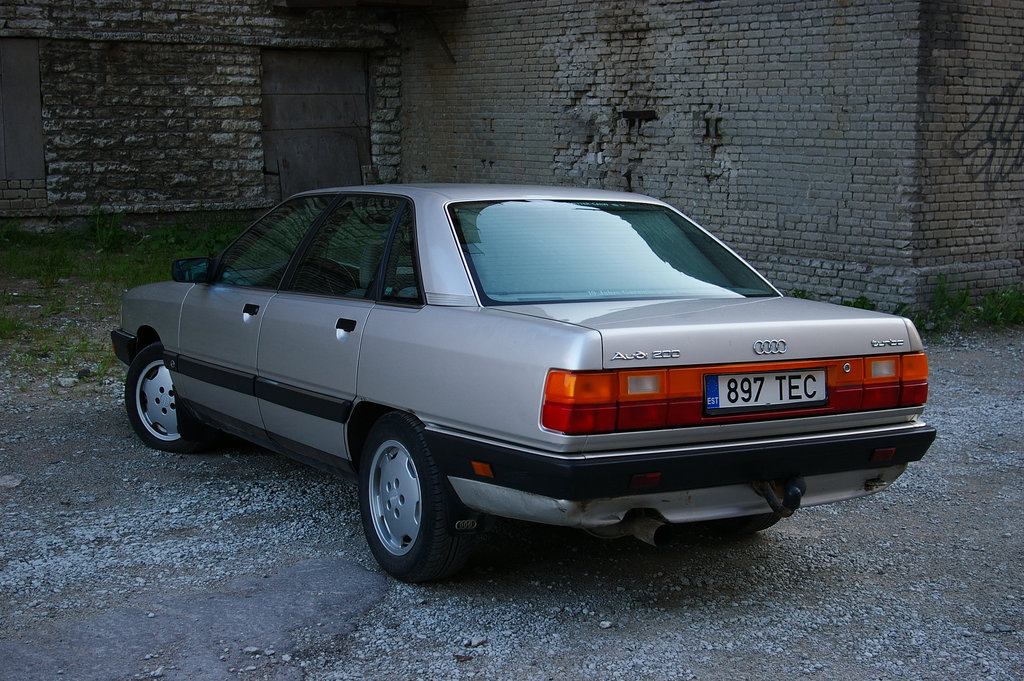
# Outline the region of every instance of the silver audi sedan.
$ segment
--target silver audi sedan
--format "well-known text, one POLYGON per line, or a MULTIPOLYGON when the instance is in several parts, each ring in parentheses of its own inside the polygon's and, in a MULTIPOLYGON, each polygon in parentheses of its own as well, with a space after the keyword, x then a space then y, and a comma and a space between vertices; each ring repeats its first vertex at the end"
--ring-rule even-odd
POLYGON ((936 433, 920 419, 928 393, 928 366, 919 335, 908 318, 785 297, 723 243, 671 206, 647 196, 585 189, 486 185, 379 185, 316 190, 291 197, 258 219, 218 256, 175 261, 171 281, 134 288, 124 296, 120 327, 111 333, 116 354, 128 367, 124 402, 137 435, 152 448, 190 452, 226 432, 358 482, 365 538, 384 570, 410 583, 444 577, 460 569, 489 515, 574 527, 608 538, 630 535, 658 544, 673 524, 703 522, 719 531, 748 532, 767 528, 801 507, 860 497, 883 489, 926 452, 936 433))

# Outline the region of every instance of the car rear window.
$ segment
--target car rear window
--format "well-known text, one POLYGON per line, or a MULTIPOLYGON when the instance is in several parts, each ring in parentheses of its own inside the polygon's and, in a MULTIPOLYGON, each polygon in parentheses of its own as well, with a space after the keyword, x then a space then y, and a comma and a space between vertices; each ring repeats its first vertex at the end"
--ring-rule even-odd
POLYGON ((533 200, 454 203, 449 206, 449 212, 484 303, 495 304, 651 298, 777 296, 764 279, 710 235, 684 217, 662 206, 640 203, 533 200))

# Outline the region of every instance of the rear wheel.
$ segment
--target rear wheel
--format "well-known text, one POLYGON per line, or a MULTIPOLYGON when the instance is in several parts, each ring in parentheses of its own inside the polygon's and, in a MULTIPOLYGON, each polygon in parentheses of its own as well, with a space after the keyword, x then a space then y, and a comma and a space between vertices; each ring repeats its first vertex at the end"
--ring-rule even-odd
POLYGON ((402 581, 419 582, 446 577, 461 569, 469 555, 472 537, 454 533, 454 502, 423 436, 423 425, 408 414, 393 412, 382 417, 372 428, 364 446, 360 467, 360 507, 364 532, 374 557, 387 572, 402 581))
POLYGON ((195 451, 202 446, 203 440, 182 437, 182 426, 191 426, 190 431, 205 430, 202 426, 190 422, 187 414, 181 413, 169 371, 163 363, 163 345, 158 342, 147 346, 138 353, 129 366, 125 387, 125 404, 129 420, 138 437, 148 446, 165 451, 183 453, 195 451))

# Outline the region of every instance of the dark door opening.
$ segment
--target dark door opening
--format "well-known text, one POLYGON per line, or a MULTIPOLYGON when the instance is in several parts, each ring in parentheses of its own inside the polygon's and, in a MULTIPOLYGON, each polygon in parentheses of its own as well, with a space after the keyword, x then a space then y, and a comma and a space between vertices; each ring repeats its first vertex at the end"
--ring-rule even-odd
POLYGON ((361 184, 361 166, 370 164, 369 135, 369 100, 366 58, 362 53, 331 51, 265 50, 262 54, 263 141, 268 187, 282 198, 299 191, 324 187, 361 184))

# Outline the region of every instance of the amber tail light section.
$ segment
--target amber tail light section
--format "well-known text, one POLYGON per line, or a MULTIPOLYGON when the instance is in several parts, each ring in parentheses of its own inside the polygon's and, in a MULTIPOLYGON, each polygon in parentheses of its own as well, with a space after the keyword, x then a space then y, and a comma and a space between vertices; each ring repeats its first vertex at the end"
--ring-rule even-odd
POLYGON ((928 366, 926 356, 921 352, 908 354, 787 362, 774 362, 690 367, 582 372, 551 370, 546 380, 541 422, 546 429, 572 435, 595 434, 751 421, 924 405, 928 392, 928 366), (709 414, 704 407, 704 376, 709 375, 808 370, 826 370, 828 403, 819 406, 774 408, 744 413, 709 414))

